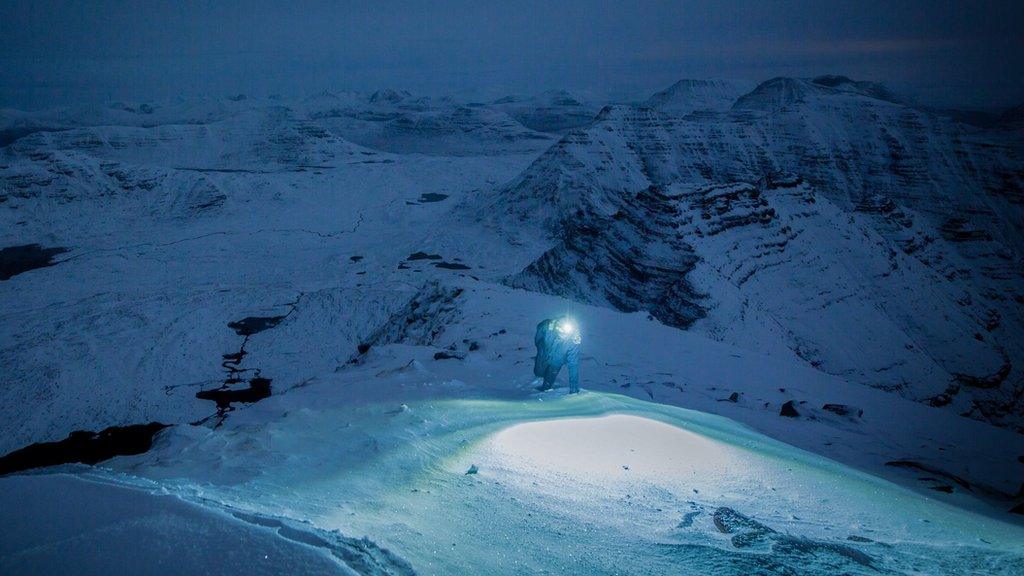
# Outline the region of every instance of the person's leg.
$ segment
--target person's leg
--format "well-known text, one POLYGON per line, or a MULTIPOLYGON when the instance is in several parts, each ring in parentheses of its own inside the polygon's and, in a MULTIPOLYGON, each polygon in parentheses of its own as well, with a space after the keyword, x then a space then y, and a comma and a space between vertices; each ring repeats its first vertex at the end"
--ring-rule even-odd
POLYGON ((549 365, 546 370, 544 376, 544 385, 545 389, 553 388, 557 378, 559 372, 561 367, 560 365, 549 365))
POLYGON ((534 373, 536 377, 544 379, 543 383, 536 387, 535 389, 539 391, 545 391, 551 389, 553 385, 553 381, 549 382, 548 374, 550 371, 551 367, 549 363, 543 360, 541 355, 538 356, 535 362, 534 373))
POLYGON ((580 392, 579 381, 579 351, 578 346, 573 346, 568 352, 566 356, 566 362, 568 365, 569 386, 571 394, 580 392))
POLYGON ((543 378, 547 368, 545 338, 547 331, 548 320, 544 320, 538 324, 535 335, 535 346, 536 352, 535 356, 534 371, 535 377, 539 378, 543 378))
POLYGON ((533 370, 536 377, 540 378, 544 377, 546 370, 546 365, 543 361, 541 352, 539 349, 535 358, 534 368, 533 370))

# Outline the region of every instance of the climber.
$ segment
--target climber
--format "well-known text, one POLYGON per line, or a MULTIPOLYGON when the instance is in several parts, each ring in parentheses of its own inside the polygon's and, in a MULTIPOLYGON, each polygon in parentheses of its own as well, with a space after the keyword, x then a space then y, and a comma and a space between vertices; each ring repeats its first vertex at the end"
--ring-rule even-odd
POLYGON ((543 378, 543 384, 536 388, 540 391, 546 391, 554 387, 554 383, 563 365, 568 364, 570 394, 579 393, 579 349, 581 338, 578 327, 568 316, 554 319, 548 319, 539 323, 536 330, 535 341, 537 352, 535 359, 534 374, 539 378, 543 378))

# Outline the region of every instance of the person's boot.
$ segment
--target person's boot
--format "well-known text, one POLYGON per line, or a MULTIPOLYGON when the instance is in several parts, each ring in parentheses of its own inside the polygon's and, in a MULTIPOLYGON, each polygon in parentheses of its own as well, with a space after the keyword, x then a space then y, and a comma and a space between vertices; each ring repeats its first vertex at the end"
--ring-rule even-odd
POLYGON ((554 388, 553 384, 545 382, 535 388, 535 390, 543 392, 543 391, 547 391, 552 389, 554 388))

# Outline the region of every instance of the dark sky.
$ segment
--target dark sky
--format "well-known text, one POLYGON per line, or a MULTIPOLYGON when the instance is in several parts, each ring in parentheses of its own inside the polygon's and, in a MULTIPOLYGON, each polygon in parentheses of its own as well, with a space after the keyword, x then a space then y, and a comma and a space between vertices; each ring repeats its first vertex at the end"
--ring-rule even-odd
POLYGON ((1000 106, 1024 102, 1024 1, 849 1, 802 0, 783 2, 735 0, 603 2, 568 1, 341 1, 163 2, 99 0, 0 0, 0 107, 32 108, 77 102, 164 99, 180 95, 268 94, 303 95, 325 90, 400 88, 430 94, 469 91, 485 96, 562 87, 617 98, 645 95, 684 77, 729 78, 758 81, 777 76, 810 76, 829 72, 880 81, 933 105, 1000 106))

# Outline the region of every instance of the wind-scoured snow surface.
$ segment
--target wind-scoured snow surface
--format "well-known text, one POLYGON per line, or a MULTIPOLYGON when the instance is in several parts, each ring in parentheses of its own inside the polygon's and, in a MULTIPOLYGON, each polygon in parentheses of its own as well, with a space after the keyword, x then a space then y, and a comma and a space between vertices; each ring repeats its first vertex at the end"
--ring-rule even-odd
POLYGON ((57 457, 69 464, 0 478, 0 574, 88 573, 593 574, 1017 574, 1024 563, 1020 478, 1024 477, 1023 134, 1013 121, 982 129, 933 113, 875 84, 832 77, 772 80, 757 86, 686 79, 640 103, 602 107, 564 91, 478 102, 422 98, 405 92, 323 93, 298 101, 231 98, 33 112, 0 111, 0 427, 0 455, 25 448, 3 466, 57 457), (540 319, 571 313, 583 329, 582 396, 533 392, 533 329, 540 319), (120 449, 104 428, 152 422, 153 444, 120 449), (88 467, 92 439, 123 455, 88 467))

